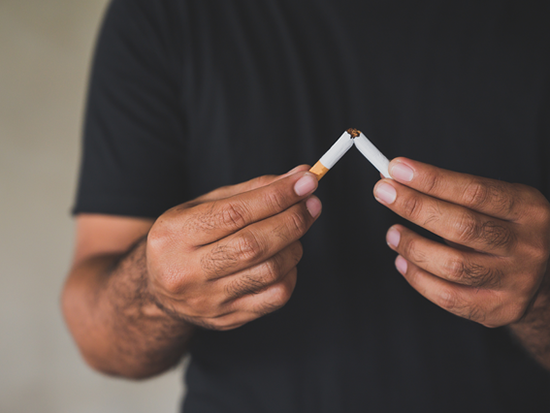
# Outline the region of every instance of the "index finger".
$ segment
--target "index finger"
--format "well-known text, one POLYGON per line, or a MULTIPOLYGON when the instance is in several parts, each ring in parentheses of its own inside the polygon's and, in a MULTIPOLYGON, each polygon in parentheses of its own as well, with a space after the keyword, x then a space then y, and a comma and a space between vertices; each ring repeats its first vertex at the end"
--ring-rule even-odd
POLYGON ((201 204, 191 209, 181 224, 183 229, 189 236, 189 243, 193 246, 197 247, 215 242, 232 234, 253 223, 260 221, 277 214, 285 210, 313 193, 317 187, 318 181, 314 174, 302 170, 277 180, 268 185, 264 186, 223 199, 201 204))
POLYGON ((401 183, 433 197, 466 207, 472 210, 491 216, 510 221, 514 221, 518 217, 514 207, 520 197, 517 187, 513 184, 491 179, 447 170, 424 163, 401 157, 392 160, 389 166, 389 171, 392 178, 401 183))
POLYGON ((270 184, 275 181, 300 171, 306 171, 311 168, 307 165, 301 165, 282 175, 266 175, 254 178, 248 181, 233 185, 225 186, 216 189, 199 197, 194 200, 197 205, 201 203, 227 198, 238 194, 256 189, 270 184))

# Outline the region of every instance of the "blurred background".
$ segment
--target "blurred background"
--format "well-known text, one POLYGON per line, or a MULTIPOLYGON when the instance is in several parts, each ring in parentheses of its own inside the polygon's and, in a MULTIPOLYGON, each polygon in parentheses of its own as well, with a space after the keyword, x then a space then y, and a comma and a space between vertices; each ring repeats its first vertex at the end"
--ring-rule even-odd
POLYGON ((132 382, 106 377, 94 372, 84 364, 63 323, 59 303, 60 290, 72 255, 73 224, 70 214, 75 189, 80 149, 81 123, 90 59, 100 20, 107 4, 107 0, 0 0, 0 413, 36 412, 47 413, 176 412, 183 392, 181 367, 158 378, 142 382, 132 382))

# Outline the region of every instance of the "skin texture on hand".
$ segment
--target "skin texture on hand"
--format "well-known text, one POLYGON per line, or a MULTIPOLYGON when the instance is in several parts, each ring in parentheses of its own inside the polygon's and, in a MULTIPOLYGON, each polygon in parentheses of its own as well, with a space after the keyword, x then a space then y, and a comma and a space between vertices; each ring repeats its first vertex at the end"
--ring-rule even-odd
POLYGON ((305 164, 282 176, 265 176, 237 185, 220 188, 194 200, 175 207, 160 216, 154 223, 150 220, 87 214, 77 217, 77 244, 74 261, 63 292, 62 303, 65 319, 85 359, 92 367, 105 373, 133 378, 145 378, 162 372, 176 364, 187 350, 196 326, 219 330, 235 328, 281 307, 288 301, 296 283, 297 273, 296 266, 302 255, 301 238, 321 213, 321 203, 312 193, 317 187, 317 180, 305 164))
POLYGON ((235 328, 282 307, 289 299, 295 287, 297 275, 296 267, 303 254, 300 240, 321 212, 320 200, 310 195, 317 187, 317 178, 304 166, 283 177, 264 177, 244 184, 218 190, 192 202, 175 207, 161 216, 153 226, 148 236, 147 259, 150 287, 158 306, 174 316, 209 329, 224 330, 235 328))
POLYGON ((396 268, 418 292, 437 305, 452 313, 490 327, 511 326, 525 346, 546 366, 550 367, 550 309, 548 297, 548 262, 550 255, 550 204, 539 191, 531 187, 453 172, 404 158, 396 158, 390 164, 389 170, 393 179, 381 179, 374 188, 375 198, 400 216, 443 238, 446 244, 429 240, 400 225, 391 226, 387 234, 388 245, 399 254, 396 260, 396 268))

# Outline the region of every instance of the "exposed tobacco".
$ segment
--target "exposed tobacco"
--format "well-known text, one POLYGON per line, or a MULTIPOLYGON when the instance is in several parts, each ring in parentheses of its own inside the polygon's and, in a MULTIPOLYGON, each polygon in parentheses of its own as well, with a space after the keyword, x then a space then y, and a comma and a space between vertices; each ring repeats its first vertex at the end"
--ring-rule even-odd
POLYGON ((346 132, 354 139, 360 136, 361 132, 358 130, 354 128, 349 128, 346 132))

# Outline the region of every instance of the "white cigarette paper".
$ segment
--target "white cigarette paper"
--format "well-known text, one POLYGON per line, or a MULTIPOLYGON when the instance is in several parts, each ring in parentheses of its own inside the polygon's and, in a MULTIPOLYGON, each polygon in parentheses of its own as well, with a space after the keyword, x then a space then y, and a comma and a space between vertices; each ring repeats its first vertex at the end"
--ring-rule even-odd
POLYGON ((319 160, 327 169, 331 169, 343 156, 354 144, 354 140, 348 132, 344 132, 341 136, 331 147, 319 160))
POLYGON ((316 175, 319 180, 338 162, 349 149, 353 146, 354 142, 353 138, 350 133, 344 132, 340 137, 331 147, 319 160, 309 171, 316 175))
POLYGON ((359 133, 361 134, 353 140, 356 147, 382 175, 386 178, 391 178, 388 170, 389 160, 371 143, 363 133, 359 133))

